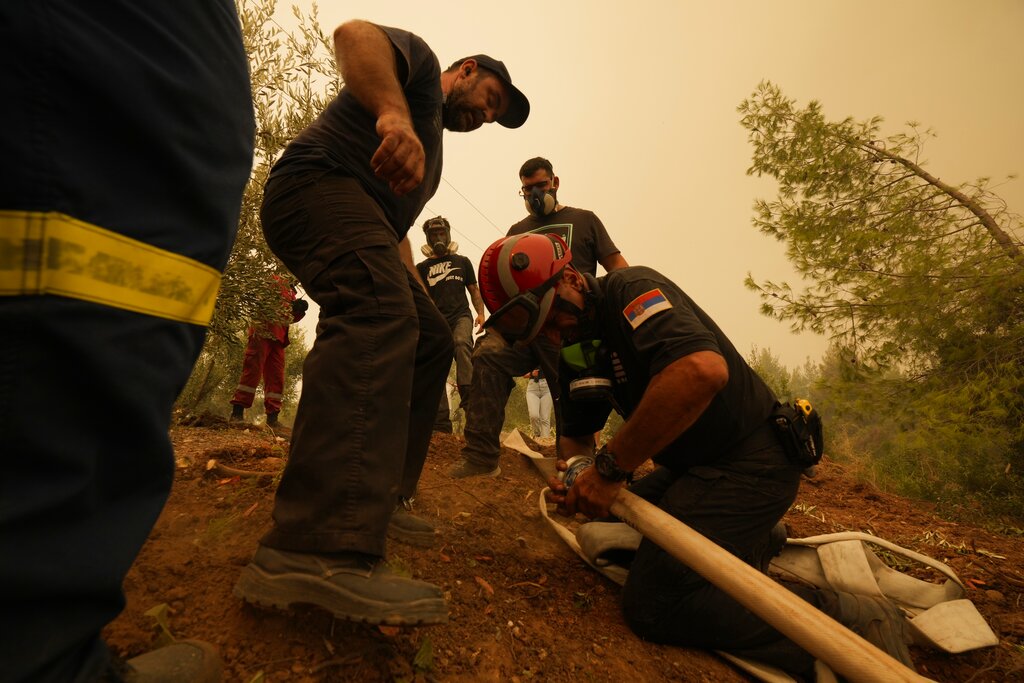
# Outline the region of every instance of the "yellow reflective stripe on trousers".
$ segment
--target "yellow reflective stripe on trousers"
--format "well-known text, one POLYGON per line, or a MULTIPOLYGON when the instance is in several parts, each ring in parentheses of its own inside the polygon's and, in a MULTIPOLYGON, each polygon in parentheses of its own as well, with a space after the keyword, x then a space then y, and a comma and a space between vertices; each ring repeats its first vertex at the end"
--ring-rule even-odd
POLYGON ((51 294, 84 300, 150 315, 200 325, 207 325, 212 316, 221 276, 216 269, 189 258, 150 245, 57 212, 0 211, 0 296, 51 294))

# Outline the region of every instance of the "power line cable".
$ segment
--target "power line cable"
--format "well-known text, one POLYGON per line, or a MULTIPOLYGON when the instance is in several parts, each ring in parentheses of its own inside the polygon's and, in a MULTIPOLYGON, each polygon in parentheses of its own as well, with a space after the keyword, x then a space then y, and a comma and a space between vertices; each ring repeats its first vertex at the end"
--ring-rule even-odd
POLYGON ((454 191, 486 220, 497 231, 503 236, 505 233, 471 201, 460 191, 446 178, 442 175, 442 180, 454 191))
MULTIPOLYGON (((482 253, 485 249, 479 245, 465 233, 455 227, 450 225, 450 229, 459 235, 475 247, 482 253)), ((425 208, 435 216, 443 216, 444 212, 438 212, 431 208, 430 204, 426 204, 425 208)))

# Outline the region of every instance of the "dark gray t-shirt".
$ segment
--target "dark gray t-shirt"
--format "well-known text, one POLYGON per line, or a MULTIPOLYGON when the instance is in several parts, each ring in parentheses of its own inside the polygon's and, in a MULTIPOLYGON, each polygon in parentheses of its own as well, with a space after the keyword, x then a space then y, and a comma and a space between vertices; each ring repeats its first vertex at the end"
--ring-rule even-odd
POLYGON ((580 272, 596 276, 597 265, 600 260, 620 251, 615 245, 601 221, 594 213, 588 210, 565 206, 553 214, 539 218, 531 215, 515 224, 507 231, 507 237, 523 233, 556 234, 565 240, 571 250, 573 267, 580 272))
POLYGON ((380 26, 391 42, 395 53, 399 79, 409 105, 415 131, 423 146, 426 155, 424 181, 417 187, 401 198, 391 191, 387 182, 374 176, 369 162, 380 143, 376 130, 376 117, 360 104, 345 86, 318 118, 292 141, 272 170, 270 178, 310 171, 332 172, 356 179, 381 208, 400 241, 410 226, 436 191, 440 181, 442 166, 442 93, 440 83, 441 71, 437 57, 421 38, 407 31, 390 27, 380 26))

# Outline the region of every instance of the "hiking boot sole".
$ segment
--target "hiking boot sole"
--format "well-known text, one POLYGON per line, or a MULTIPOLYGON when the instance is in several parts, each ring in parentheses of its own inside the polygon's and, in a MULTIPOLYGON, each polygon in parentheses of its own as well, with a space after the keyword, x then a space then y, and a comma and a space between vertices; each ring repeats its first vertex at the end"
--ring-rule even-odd
POLYGON ((448 473, 451 478, 459 479, 475 477, 492 478, 498 477, 501 473, 501 467, 496 465, 492 470, 475 469, 468 471, 463 466, 456 466, 449 469, 448 473))
POLYGON ((433 531, 429 532, 421 531, 412 531, 404 529, 392 524, 388 526, 387 534, 387 538, 412 546, 423 548, 430 548, 435 546, 437 534, 433 531))
POLYGON ((300 573, 268 574, 257 567, 250 565, 242 569, 240 576, 233 590, 235 596, 251 604, 263 607, 270 607, 287 611, 295 605, 303 604, 316 606, 326 610, 338 618, 355 622, 396 626, 410 626, 448 623, 448 609, 444 598, 427 598, 399 604, 370 600, 318 577, 300 573))

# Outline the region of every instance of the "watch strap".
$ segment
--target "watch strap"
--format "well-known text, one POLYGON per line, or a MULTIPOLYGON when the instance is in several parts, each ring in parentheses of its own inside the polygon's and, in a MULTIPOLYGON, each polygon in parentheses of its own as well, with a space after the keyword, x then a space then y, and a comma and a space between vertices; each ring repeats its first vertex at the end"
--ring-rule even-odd
POLYGON ((606 442, 595 454, 595 468, 600 476, 609 481, 615 482, 632 481, 632 473, 621 468, 618 464, 615 459, 614 453, 610 451, 606 442))

